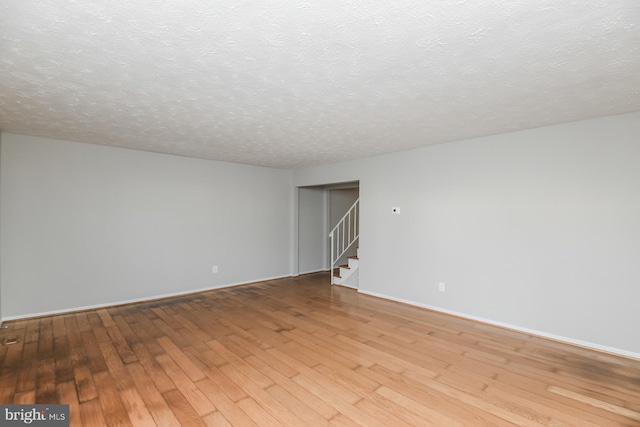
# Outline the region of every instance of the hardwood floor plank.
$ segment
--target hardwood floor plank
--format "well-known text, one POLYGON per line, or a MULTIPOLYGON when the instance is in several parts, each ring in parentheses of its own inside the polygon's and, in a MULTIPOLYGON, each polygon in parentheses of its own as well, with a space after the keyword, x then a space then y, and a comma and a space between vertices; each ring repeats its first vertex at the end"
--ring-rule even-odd
POLYGON ((578 413, 577 409, 565 406, 564 407, 549 399, 545 402, 544 400, 532 400, 504 390, 494 386, 490 386, 485 391, 486 393, 497 397, 501 399, 505 402, 510 402, 526 408, 531 412, 530 417, 544 424, 555 424, 578 425, 588 427, 601 427, 619 425, 615 421, 608 419, 604 419, 593 414, 583 413, 581 417, 576 417, 572 414, 578 413), (590 421, 586 421, 587 417, 590 421))
MULTIPOLYGON (((388 412, 388 410, 383 406, 377 405, 374 401, 367 398, 360 401, 356 403, 355 407, 374 419, 381 424, 386 426, 393 425, 397 425, 398 421, 398 415, 396 415, 392 412, 388 412)), ((424 419, 420 425, 425 425, 424 419)))
POLYGON ((219 367, 229 362, 221 355, 216 352, 204 342, 194 341, 191 346, 184 349, 183 350, 188 357, 204 372, 208 367, 212 366, 219 367))
POLYGON ((243 388, 247 393, 249 397, 259 405, 276 420, 287 426, 292 425, 304 426, 304 423, 298 418, 282 404, 267 393, 257 383, 253 382, 251 378, 247 376, 241 371, 230 365, 224 365, 221 369, 222 372, 243 388))
POLYGON ((108 369, 107 365, 97 340, 92 330, 90 331, 81 332, 82 339, 84 344, 84 350, 88 366, 92 373, 100 372, 108 369))
POLYGON ((347 369, 352 369, 360 365, 367 366, 371 366, 375 363, 364 352, 356 353, 356 357, 346 347, 338 344, 333 337, 323 340, 319 340, 314 336, 306 333, 300 330, 292 330, 284 333, 284 335, 291 339, 294 343, 289 344, 289 347, 294 347, 299 349, 309 355, 314 355, 316 360, 319 358, 332 360, 339 364, 343 364, 347 369))
POLYGON ((24 338, 24 342, 27 343, 38 342, 40 333, 40 324, 39 319, 34 319, 27 321, 25 334, 24 338))
MULTIPOLYGON (((425 383, 376 365, 371 368, 362 367, 357 370, 361 373, 379 381, 383 386, 408 398, 417 402, 429 402, 430 407, 439 414, 446 414, 446 417, 451 418, 466 425, 501 425, 505 424, 510 425, 506 421, 492 414, 485 411, 475 410, 454 397, 440 392, 428 386, 429 382, 425 383)), ((375 391, 380 392, 382 387, 375 391)))
POLYGON ((358 408, 356 404, 360 402, 360 397, 354 402, 350 402, 339 397, 333 394, 328 390, 321 387, 315 387, 307 378, 302 375, 294 377, 294 380, 310 390, 314 389, 314 393, 332 405, 340 414, 352 419, 356 422, 368 426, 372 426, 383 427, 385 424, 358 408))
MULTIPOLYGON (((438 426, 434 422, 425 417, 421 416, 419 411, 413 412, 411 407, 404 406, 384 397, 381 393, 376 392, 371 394, 367 397, 366 401, 375 406, 384 409, 387 413, 392 414, 396 417, 395 423, 401 425, 401 424, 415 426, 438 426)), ((453 421, 451 425, 456 425, 453 421)))
POLYGON ((266 375, 270 377, 276 384, 292 395, 295 396, 304 402, 314 411, 321 415, 328 420, 337 415, 337 411, 332 407, 307 390, 266 363, 264 359, 252 355, 244 359, 250 363, 266 375))
POLYGON ((269 395, 277 401, 286 406, 289 411, 290 411, 307 426, 324 426, 328 425, 328 420, 315 411, 313 407, 304 403, 296 397, 278 385, 273 385, 266 390, 269 395))
POLYGON ((237 404, 252 420, 256 424, 260 426, 273 427, 282 427, 285 426, 277 420, 270 414, 260 405, 254 400, 250 397, 246 397, 238 402, 237 404))
POLYGON ((332 418, 330 422, 330 426, 341 427, 363 427, 363 424, 358 423, 341 413, 340 413, 333 418, 332 418))
MULTIPOLYGON (((143 367, 138 363, 128 364, 126 369, 135 384, 138 393, 143 400, 147 409, 150 413, 158 426, 180 426, 180 423, 160 392, 156 387, 152 379, 152 375, 145 371, 143 367)), ((175 390, 174 386, 171 390, 175 390)))
POLYGON ((93 380, 93 376, 85 361, 86 357, 82 353, 74 352, 72 354, 72 361, 75 384, 77 388, 78 398, 80 402, 88 401, 97 398, 97 391, 93 380))
MULTIPOLYGON (((12 334, 7 336, 7 339, 18 339, 18 343, 3 345, 6 351, 3 363, 3 368, 16 368, 21 364, 24 359, 22 357, 23 352, 24 344, 17 335, 12 334)), ((47 352, 46 356, 51 356, 52 350, 51 353, 47 352)), ((1 346, 5 343, 0 343, 1 346)), ((38 346, 39 349, 39 343, 38 346)))
POLYGON ((114 322, 114 325, 106 328, 107 332, 109 335, 113 344, 123 363, 132 363, 137 361, 137 358, 133 351, 125 339, 117 325, 114 322))
POLYGON ((328 365, 320 364, 313 368, 314 369, 326 378, 359 396, 364 397, 379 387, 379 384, 366 377, 361 375, 354 371, 349 371, 338 366, 329 367, 328 365))
POLYGON ((257 424, 232 400, 226 394, 215 382, 208 378, 196 382, 196 385, 225 417, 232 425, 245 426, 256 426, 257 424))
POLYGON ((153 324, 162 331, 164 335, 174 343, 177 347, 182 348, 189 345, 189 341, 184 337, 188 336, 188 330, 175 322, 174 322, 172 317, 167 312, 166 307, 156 307, 152 309, 153 313, 157 315, 157 319, 153 320, 153 324))
POLYGON ((45 317, 40 319, 39 328, 40 328, 38 352, 39 354, 39 358, 45 358, 53 356, 53 336, 52 317, 45 317))
POLYGON ((90 401, 84 402, 80 404, 80 412, 83 426, 94 426, 99 427, 107 425, 99 399, 95 399, 90 401))
POLYGON ((266 363, 285 377, 289 378, 298 373, 295 369, 271 355, 261 348, 246 340, 241 337, 232 334, 229 339, 244 348, 249 352, 249 356, 255 356, 266 363))
MULTIPOLYGON (((160 355, 155 358, 182 394, 200 417, 216 411, 215 407, 203 394, 192 381, 183 369, 168 355, 160 355)), ((200 379, 204 379, 204 375, 200 379)))
MULTIPOLYGON (((434 399, 416 400, 401 393, 384 386, 375 391, 381 396, 415 414, 425 418, 435 425, 442 426, 457 426, 461 427, 465 425, 491 425, 481 418, 471 419, 464 420, 467 422, 477 423, 475 424, 465 424, 451 417, 436 408, 431 409, 431 405, 434 399), (420 402, 429 402, 428 406, 420 402)), ((501 423, 493 425, 506 425, 501 423)))
POLYGON ((103 357, 108 370, 112 372, 116 372, 124 370, 124 365, 121 358, 112 342, 107 340, 108 341, 99 341, 98 346, 103 357))
POLYGON ((447 367, 449 363, 436 360, 428 355, 409 348, 399 348, 398 346, 384 345, 374 341, 370 341, 365 344, 356 341, 343 335, 337 335, 336 340, 363 350, 375 357, 376 364, 387 367, 392 370, 398 372, 409 367, 422 367, 426 369, 436 366, 443 367, 447 367))
POLYGON ((171 407, 182 426, 206 426, 206 424, 196 412, 182 393, 178 390, 174 390, 167 392, 163 395, 167 403, 171 407))
POLYGON ((8 347, 7 345, 3 345, 5 339, 4 334, 0 333, 0 367, 5 365, 5 361, 7 349, 8 347))
POLYGON ((226 419, 222 413, 218 412, 215 412, 203 418, 203 422, 204 420, 208 427, 232 427, 233 425, 226 419))
POLYGON ((102 411, 109 426, 131 426, 127 412, 121 400, 114 380, 109 372, 105 371, 94 374, 94 380, 98 393, 98 399, 102 408, 102 411))
MULTIPOLYGON (((205 374, 199 369, 197 365, 192 362, 182 351, 182 350, 167 337, 161 337, 156 340, 165 350, 167 353, 173 360, 187 375, 191 381, 197 381, 205 378, 205 374)), ((158 360, 157 356, 155 360, 158 360)))
MULTIPOLYGON (((148 316, 149 310, 144 310, 135 313, 131 316, 135 319, 135 328, 132 328, 138 338, 149 350, 151 354, 156 355, 165 352, 157 342, 155 339, 165 335, 148 316)), ((136 344, 136 343, 132 344, 132 349, 136 344)))
POLYGON ((37 356, 38 348, 38 343, 33 341, 25 344, 24 345, 22 357, 22 361, 16 368, 17 376, 15 390, 16 393, 20 393, 30 391, 35 389, 37 376, 38 364, 37 356))
POLYGON ((55 403, 57 399, 56 391, 55 368, 55 359, 51 358, 39 361, 37 372, 36 395, 36 404, 42 404, 55 403))
POLYGON ((553 393, 567 397, 587 404, 599 408, 601 408, 613 413, 618 414, 633 420, 640 421, 640 413, 615 405, 610 404, 590 397, 582 394, 577 393, 554 386, 550 386, 548 390, 553 393))
POLYGON ((29 391, 16 393, 13 398, 13 404, 31 404, 35 403, 36 393, 35 395, 35 390, 31 390, 29 391))
MULTIPOLYGON (((230 364, 237 370, 241 372, 249 378, 261 388, 265 388, 273 384, 273 381, 268 377, 257 370, 252 366, 244 361, 241 357, 234 353, 220 342, 216 340, 210 341, 206 344, 219 354, 223 356, 227 361, 230 364)), ((223 368, 229 366, 224 364, 223 368)))
POLYGON ((335 396, 336 398, 353 404, 362 397, 358 395, 340 385, 333 382, 316 370, 305 365, 277 349, 270 349, 268 352, 290 363, 293 367, 301 373, 292 378, 296 382, 301 376, 311 380, 316 384, 335 396))
POLYGON ((133 345, 133 349, 140 363, 151 378, 158 390, 162 393, 175 389, 175 385, 158 363, 153 355, 148 350, 145 344, 141 343, 137 343, 133 345))
POLYGON ((116 326, 116 325, 111 316, 108 310, 109 309, 97 309, 96 312, 100 318, 102 322, 102 325, 106 328, 116 326))
POLYGON ((147 408, 142 398, 136 389, 131 388, 119 391, 120 398, 126 411, 130 421, 133 426, 152 426, 156 424, 151 414, 147 408))
MULTIPOLYGON (((479 398, 470 388, 465 391, 436 381, 428 383, 428 387, 442 394, 486 413, 494 415, 506 421, 511 422, 517 425, 530 426, 534 426, 538 424, 538 417, 530 413, 526 407, 519 406, 513 402, 506 402, 491 397, 485 394, 483 398, 479 398)), ((545 415, 540 416, 545 418, 545 415)))
POLYGON ((230 378, 226 375, 217 367, 210 367, 206 372, 207 377, 216 383, 220 388, 232 401, 237 402, 242 399, 248 396, 247 392, 242 387, 237 384, 230 378))
MULTIPOLYGON (((244 329, 230 327, 228 328, 231 332, 227 335, 223 336, 218 339, 212 340, 207 342, 207 344, 211 342, 216 342, 221 344, 226 351, 222 353, 231 352, 227 354, 232 354, 240 358, 248 356, 250 352, 230 339, 228 338, 234 335, 247 337, 250 336, 244 329), (233 332, 234 330, 238 330, 238 333, 233 332)), ((234 316, 232 319, 233 321, 237 321, 245 316, 234 316)), ((231 321, 231 319, 228 320, 221 320, 221 323, 227 323, 231 321)), ((224 358, 224 354, 220 353, 224 358)), ((224 359, 228 361, 226 357, 224 359)))
POLYGON ((135 331, 138 325, 136 320, 134 318, 130 318, 131 323, 125 319, 123 315, 117 315, 112 317, 114 321, 116 326, 129 349, 132 350, 132 346, 140 342, 140 338, 135 331))
POLYGON ((81 332, 87 332, 91 331, 91 326, 89 321, 88 318, 87 312, 79 312, 74 314, 73 314, 78 324, 78 330, 81 332))
MULTIPOLYGON (((225 340, 223 338, 238 337, 246 341, 259 348, 264 349, 269 348, 282 342, 281 340, 271 340, 270 337, 275 336, 281 337, 279 334, 261 326, 258 321, 251 318, 254 313, 248 312, 243 312, 241 316, 237 316, 227 319, 221 319, 220 323, 224 325, 228 333, 218 339, 225 340), (255 328, 260 332, 250 332, 255 328)), ((258 316, 266 315, 261 312, 258 316)), ((239 350, 242 347, 234 347, 239 350)))
POLYGON ((193 339, 200 341, 207 341, 215 338, 203 330, 196 324, 180 313, 172 316, 173 321, 177 322, 186 328, 189 332, 193 339))
POLYGON ((16 370, 12 368, 0 368, 0 403, 2 404, 13 403, 15 393, 17 378, 16 370))
POLYGON ((64 382, 73 380, 74 376, 71 356, 67 338, 65 335, 60 337, 54 337, 54 344, 55 372, 56 382, 64 382))
POLYGON ((67 381, 69 382, 58 383, 56 389, 58 397, 57 402, 69 405, 69 427, 82 427, 82 421, 80 408, 80 404, 76 390, 75 385, 73 381, 67 381))
POLYGON ((67 333, 64 316, 56 316, 52 318, 53 332, 53 337, 56 338, 63 337, 67 335, 67 333))
MULTIPOLYGON (((610 421, 603 418, 595 411, 590 412, 588 407, 586 412, 584 406, 550 396, 547 390, 548 383, 534 379, 520 376, 512 381, 505 382, 504 379, 513 376, 509 371, 499 371, 493 378, 483 378, 483 383, 487 385, 482 389, 484 393, 500 395, 504 398, 521 404, 540 408, 540 412, 565 421, 572 426, 577 424, 602 426, 609 425, 610 421), (577 412, 582 413, 580 418, 573 415, 577 412), (583 421, 587 418, 591 421, 583 421)), ((455 376, 450 375, 438 377, 438 381, 461 388, 471 379, 483 377, 477 373, 457 366, 452 366, 448 370, 455 373, 455 376)), ((473 368, 472 364, 469 369, 473 368)))

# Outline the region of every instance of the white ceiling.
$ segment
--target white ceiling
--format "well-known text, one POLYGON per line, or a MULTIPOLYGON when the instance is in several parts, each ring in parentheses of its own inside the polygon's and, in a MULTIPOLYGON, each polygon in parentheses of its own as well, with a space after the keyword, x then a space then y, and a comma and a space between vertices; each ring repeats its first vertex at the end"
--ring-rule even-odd
POLYGON ((586 1, 521 1, 325 0, 314 2, 295 0, 212 1, 208 0, 7 0, 0 3, 0 127, 3 131, 265 166, 299 168, 467 138, 640 110, 640 2, 636 0, 586 1))

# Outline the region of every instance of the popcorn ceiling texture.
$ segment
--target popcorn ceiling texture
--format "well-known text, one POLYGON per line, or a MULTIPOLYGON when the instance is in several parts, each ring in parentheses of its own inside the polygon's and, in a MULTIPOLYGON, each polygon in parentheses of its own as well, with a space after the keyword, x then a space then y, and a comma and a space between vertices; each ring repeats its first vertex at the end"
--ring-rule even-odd
POLYGON ((0 130, 9 132, 281 168, 299 168, 467 138, 640 110, 640 2, 633 0, 579 2, 537 1, 456 2, 399 0, 371 1, 249 1, 169 0, 162 1, 22 0, 0 3, 0 130))

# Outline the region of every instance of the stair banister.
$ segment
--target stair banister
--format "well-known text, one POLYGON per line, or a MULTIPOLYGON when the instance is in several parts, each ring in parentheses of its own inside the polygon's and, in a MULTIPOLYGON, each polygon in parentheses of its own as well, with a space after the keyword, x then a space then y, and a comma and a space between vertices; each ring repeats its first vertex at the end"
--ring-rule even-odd
POLYGON ((332 284, 334 283, 333 276, 333 271, 337 262, 344 254, 355 242, 359 236, 359 197, 336 225, 329 234, 331 245, 331 270, 332 284))

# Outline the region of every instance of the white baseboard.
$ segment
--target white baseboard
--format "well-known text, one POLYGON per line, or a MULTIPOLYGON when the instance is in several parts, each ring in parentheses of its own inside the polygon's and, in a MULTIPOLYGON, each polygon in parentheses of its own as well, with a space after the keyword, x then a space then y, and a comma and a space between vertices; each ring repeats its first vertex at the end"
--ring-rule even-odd
POLYGON ((302 271, 297 273, 297 276, 302 275, 316 273, 322 272, 326 272, 330 271, 329 269, 321 268, 319 269, 312 270, 306 271, 302 271))
POLYGON ((261 282, 290 277, 289 275, 278 276, 228 284, 223 285, 171 293, 150 296, 133 299, 116 301, 107 303, 78 307, 35 313, 4 317, 0 320, 0 324, 5 321, 20 320, 38 317, 49 316, 98 309, 106 307, 110 307, 138 303, 149 302, 162 299, 187 295, 202 292, 261 282))
POLYGON ((359 293, 406 304, 419 307, 438 312, 480 322, 508 329, 565 343, 625 357, 633 359, 640 360, 640 353, 631 352, 629 351, 588 342, 565 337, 521 327, 472 315, 445 309, 438 307, 399 298, 392 297, 387 295, 359 289, 359 293))

